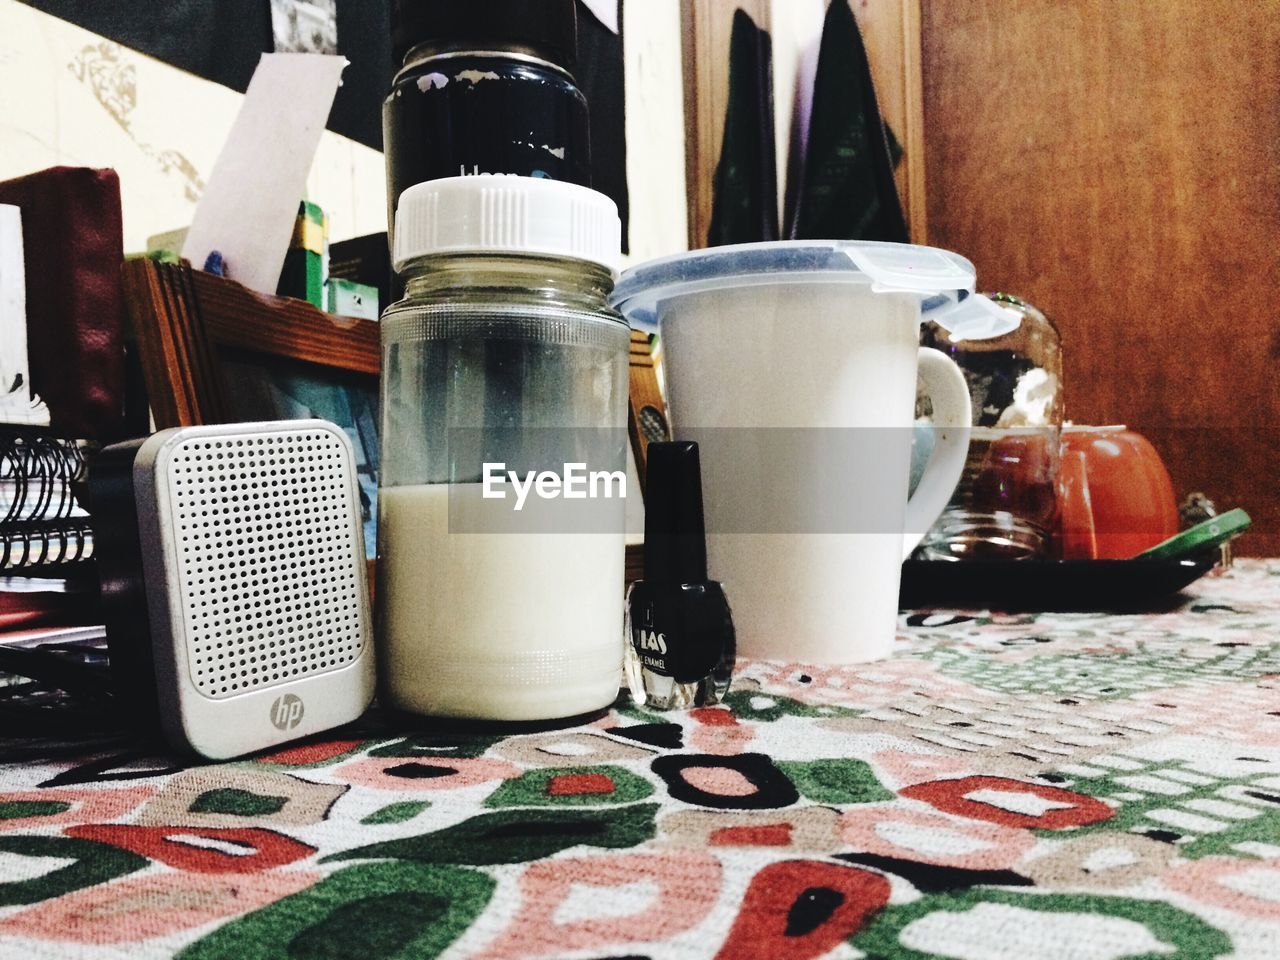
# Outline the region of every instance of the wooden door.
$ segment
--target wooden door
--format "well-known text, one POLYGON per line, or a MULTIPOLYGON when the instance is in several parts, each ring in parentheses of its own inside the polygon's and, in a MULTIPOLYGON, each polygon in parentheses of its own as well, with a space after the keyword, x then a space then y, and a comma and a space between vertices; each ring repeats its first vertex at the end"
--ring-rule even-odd
POLYGON ((1179 495, 1202 489, 1222 507, 1243 506, 1254 516, 1255 529, 1238 544, 1242 553, 1280 555, 1280 0, 924 0, 922 30, 929 241, 973 258, 981 287, 1017 293, 1048 312, 1063 333, 1067 414, 1078 423, 1125 423, 1151 437, 1167 460, 1179 495))

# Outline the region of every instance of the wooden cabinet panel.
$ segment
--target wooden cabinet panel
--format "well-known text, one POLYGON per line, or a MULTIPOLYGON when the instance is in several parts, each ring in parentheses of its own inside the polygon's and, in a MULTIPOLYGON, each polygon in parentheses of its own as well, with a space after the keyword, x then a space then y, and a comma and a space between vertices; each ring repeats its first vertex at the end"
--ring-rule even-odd
POLYGON ((1078 423, 1126 423, 1153 438, 1169 465, 1179 495, 1201 488, 1224 508, 1243 505, 1255 518, 1255 529, 1240 542, 1241 553, 1280 555, 1280 94, 1280 0, 966 0, 962 3, 924 0, 922 36, 929 241, 973 258, 981 286, 1019 294, 1049 313, 1063 333, 1067 415, 1078 423))

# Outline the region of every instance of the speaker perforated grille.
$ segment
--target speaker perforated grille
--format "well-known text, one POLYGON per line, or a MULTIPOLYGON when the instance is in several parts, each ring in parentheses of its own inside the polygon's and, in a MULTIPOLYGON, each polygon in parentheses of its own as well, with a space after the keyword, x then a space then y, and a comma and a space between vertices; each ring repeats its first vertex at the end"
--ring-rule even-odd
POLYGON ((349 471, 344 445, 331 432, 315 429, 284 432, 191 438, 174 447, 169 464, 172 518, 179 551, 181 596, 187 598, 189 661, 192 682, 204 696, 219 699, 334 670, 356 660, 365 641, 361 618, 362 594, 354 539, 360 534, 350 516, 349 471))

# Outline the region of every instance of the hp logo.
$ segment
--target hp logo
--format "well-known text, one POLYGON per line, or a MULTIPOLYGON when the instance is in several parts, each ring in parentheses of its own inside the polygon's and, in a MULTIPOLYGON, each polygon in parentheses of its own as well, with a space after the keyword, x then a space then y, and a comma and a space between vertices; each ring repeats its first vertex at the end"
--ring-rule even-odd
POLYGON ((297 727, 303 717, 304 711, 303 701, 297 696, 292 694, 286 694, 274 700, 270 712, 270 718, 273 725, 280 730, 285 730, 297 727))

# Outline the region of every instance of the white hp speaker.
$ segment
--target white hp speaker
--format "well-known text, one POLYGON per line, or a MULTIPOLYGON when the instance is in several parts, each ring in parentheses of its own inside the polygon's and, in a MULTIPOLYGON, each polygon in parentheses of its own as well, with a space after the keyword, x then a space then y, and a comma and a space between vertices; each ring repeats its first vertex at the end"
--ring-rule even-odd
POLYGON ((360 717, 374 691, 373 654, 359 491, 351 443, 339 427, 321 420, 304 420, 176 428, 104 449, 90 472, 91 503, 115 696, 137 724, 161 732, 171 744, 215 760, 238 756, 332 728, 360 717))

